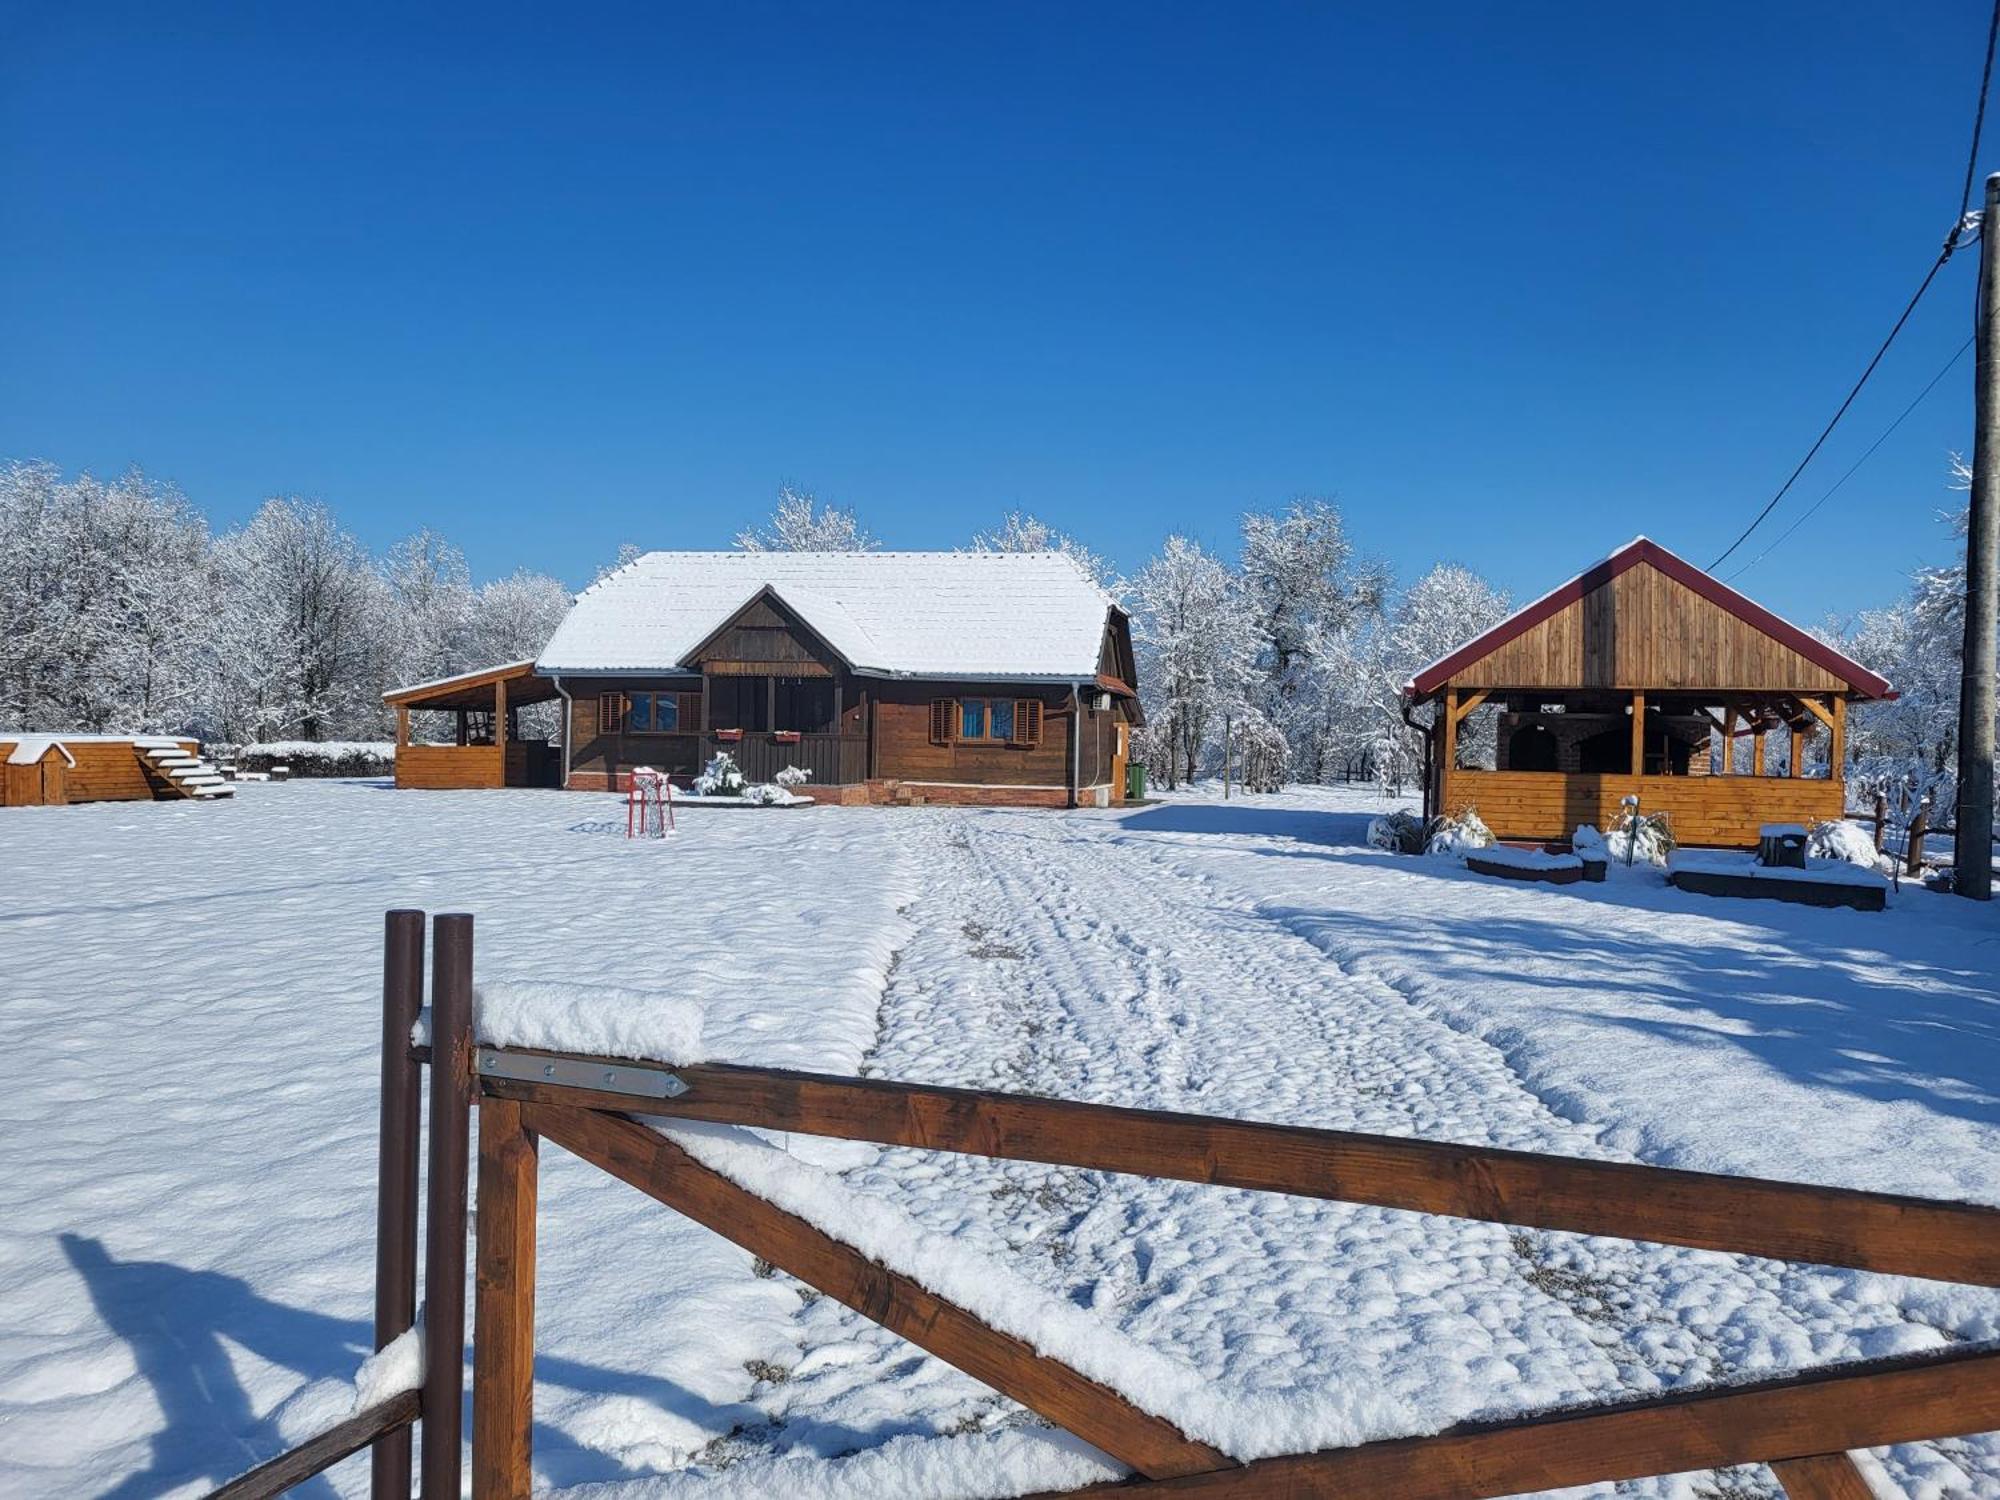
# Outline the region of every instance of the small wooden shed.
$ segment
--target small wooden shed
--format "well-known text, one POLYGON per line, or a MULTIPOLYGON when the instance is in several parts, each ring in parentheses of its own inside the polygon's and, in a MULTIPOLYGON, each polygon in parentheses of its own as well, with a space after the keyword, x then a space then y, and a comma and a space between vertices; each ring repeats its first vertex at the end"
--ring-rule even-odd
POLYGON ((443 789, 482 789, 508 787, 557 787, 561 782, 561 750, 547 742, 523 741, 519 733, 518 709, 559 697, 557 684, 536 675, 533 661, 522 661, 396 689, 383 695, 398 716, 394 783, 400 788, 443 789), (412 712, 432 712, 451 715, 453 740, 445 743, 413 743, 412 712))
POLYGON ((68 803, 68 772, 76 766, 76 756, 57 739, 49 736, 29 736, 9 742, 0 742, 7 751, 0 766, 0 806, 62 806, 68 803))
POLYGON ((1845 721, 1849 704, 1895 696, 1889 682, 1643 536, 1418 673, 1404 689, 1409 704, 1437 704, 1425 778, 1425 815, 1474 809, 1500 839, 1565 840, 1579 825, 1614 826, 1627 796, 1638 796, 1641 813, 1666 813, 1679 843, 1722 847, 1754 847, 1760 825, 1836 820, 1844 810, 1845 721), (1499 707, 1494 769, 1460 765, 1459 731, 1470 714, 1487 704, 1499 707), (1752 747, 1750 774, 1736 771, 1735 746, 1747 739, 1752 747))

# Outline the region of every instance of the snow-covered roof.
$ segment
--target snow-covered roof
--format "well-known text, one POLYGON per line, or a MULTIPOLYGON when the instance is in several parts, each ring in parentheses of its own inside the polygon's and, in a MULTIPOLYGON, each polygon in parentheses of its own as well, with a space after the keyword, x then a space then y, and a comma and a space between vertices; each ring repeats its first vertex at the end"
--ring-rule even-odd
MULTIPOLYGON (((53 748, 60 752, 67 763, 72 767, 76 764, 74 756, 63 743, 63 737, 45 734, 31 734, 13 738, 12 748, 7 757, 7 763, 17 765, 32 765, 37 763, 53 748)), ((0 743, 7 743, 10 737, 0 735, 0 743)))
POLYGON ((767 588, 858 672, 894 676, 967 678, 1093 679, 1107 617, 1116 604, 1073 559, 1052 552, 650 552, 585 590, 535 662, 544 675, 671 671, 731 617, 767 588))
POLYGON ((494 667, 481 668, 444 677, 400 686, 389 690, 384 694, 385 700, 435 691, 492 679, 503 676, 530 672, 535 664, 531 658, 494 667))

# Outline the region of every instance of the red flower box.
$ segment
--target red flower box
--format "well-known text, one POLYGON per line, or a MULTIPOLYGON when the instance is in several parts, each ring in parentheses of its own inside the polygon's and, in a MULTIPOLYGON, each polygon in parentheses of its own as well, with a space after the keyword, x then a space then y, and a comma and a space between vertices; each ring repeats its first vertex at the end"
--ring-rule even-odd
POLYGON ((773 739, 779 743, 795 744, 801 742, 801 733, 797 731, 778 731, 773 734, 773 739))
POLYGON ((740 729, 721 729, 714 732, 716 739, 726 742, 736 742, 742 739, 744 732, 740 729))

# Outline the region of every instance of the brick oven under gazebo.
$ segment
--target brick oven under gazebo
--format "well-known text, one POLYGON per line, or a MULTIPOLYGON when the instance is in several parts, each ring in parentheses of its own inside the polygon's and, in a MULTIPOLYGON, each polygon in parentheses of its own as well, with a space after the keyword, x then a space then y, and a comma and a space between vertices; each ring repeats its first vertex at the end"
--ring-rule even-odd
POLYGON ((561 782, 561 750, 545 741, 523 741, 519 734, 518 709, 557 698, 559 689, 549 679, 537 676, 530 660, 400 688, 384 694, 384 701, 397 711, 395 782, 399 788, 444 789, 479 789, 509 787, 558 787, 561 782), (413 743, 412 712, 452 714, 455 734, 451 743, 413 743))

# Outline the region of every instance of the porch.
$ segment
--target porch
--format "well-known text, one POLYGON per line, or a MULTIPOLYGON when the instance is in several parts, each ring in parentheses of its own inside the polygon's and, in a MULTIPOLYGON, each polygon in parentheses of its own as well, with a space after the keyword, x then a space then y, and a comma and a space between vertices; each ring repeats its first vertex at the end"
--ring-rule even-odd
POLYGON ((522 738, 519 710, 558 697, 554 683, 535 675, 532 662, 525 661, 399 689, 383 695, 398 715, 394 782, 400 788, 441 789, 487 789, 507 787, 558 787, 561 777, 561 752, 545 740, 522 738), (452 739, 417 742, 413 736, 413 713, 444 717, 452 739))
POLYGON ((1710 701, 1709 695, 1678 690, 1452 689, 1440 696, 1432 785, 1435 809, 1451 814, 1471 809, 1502 839, 1561 840, 1584 823, 1606 829, 1624 816, 1631 796, 1642 814, 1665 813, 1676 841, 1686 844, 1749 848, 1767 822, 1808 824, 1840 818, 1844 809, 1845 699, 1838 694, 1747 693, 1710 701), (1492 714, 1493 769, 1460 765, 1470 718, 1483 708, 1492 714))

